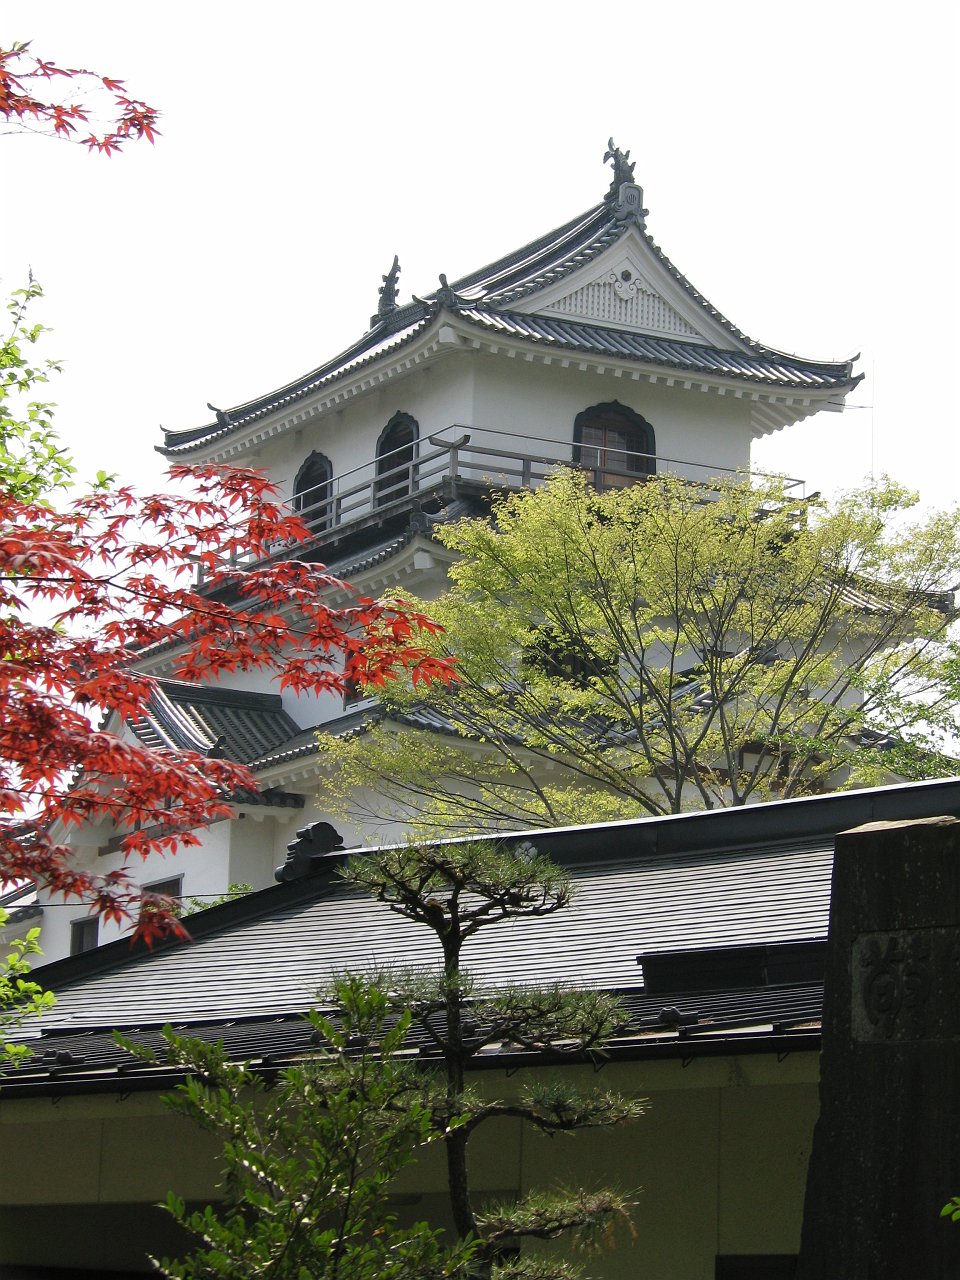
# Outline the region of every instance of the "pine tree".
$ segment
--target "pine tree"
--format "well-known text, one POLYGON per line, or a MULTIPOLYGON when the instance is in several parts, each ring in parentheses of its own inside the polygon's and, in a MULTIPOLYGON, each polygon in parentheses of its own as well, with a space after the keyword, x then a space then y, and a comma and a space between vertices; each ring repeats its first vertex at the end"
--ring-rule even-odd
POLYGON ((543 1077, 515 1099, 501 1102, 480 1097, 466 1080, 471 1061, 488 1045, 511 1044, 550 1060, 598 1054, 625 1019, 615 997, 554 986, 517 985, 490 990, 479 988, 463 965, 463 946, 482 930, 512 921, 530 920, 563 910, 571 901, 571 884, 562 870, 524 843, 449 842, 432 845, 380 849, 350 860, 345 874, 397 913, 432 930, 442 951, 442 967, 433 973, 391 974, 389 982, 395 1008, 407 1011, 414 1025, 442 1057, 441 1084, 434 1106, 435 1123, 443 1132, 451 1213, 460 1240, 476 1242, 469 1275, 484 1280, 563 1280, 577 1271, 553 1256, 520 1256, 524 1242, 551 1240, 568 1234, 580 1246, 607 1237, 618 1219, 627 1221, 628 1202, 619 1191, 533 1192, 507 1205, 482 1205, 471 1185, 470 1143, 482 1125, 498 1117, 513 1117, 547 1134, 573 1133, 579 1129, 614 1125, 639 1117, 643 1103, 601 1089, 582 1093, 558 1077, 543 1077))

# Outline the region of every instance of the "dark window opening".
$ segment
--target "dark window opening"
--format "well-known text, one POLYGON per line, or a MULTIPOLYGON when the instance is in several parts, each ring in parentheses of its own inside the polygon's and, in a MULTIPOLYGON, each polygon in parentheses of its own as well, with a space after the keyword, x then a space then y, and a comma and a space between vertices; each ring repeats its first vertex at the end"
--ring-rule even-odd
POLYGON ((179 916, 182 912, 183 875, 141 885, 141 913, 145 915, 161 910, 169 910, 172 915, 179 916), (158 899, 171 899, 170 903, 158 901, 158 899))
POLYGON ((141 893, 173 898, 179 898, 182 893, 183 876, 181 875, 146 884, 141 886, 141 893))
POLYGON ((798 1259, 796 1255, 729 1255, 716 1257, 715 1280, 795 1280, 798 1259))
POLYGON ((343 693, 343 701, 345 707, 350 707, 372 696, 369 690, 355 677, 347 677, 343 693))
POLYGON ((99 932, 99 917, 95 916, 71 921, 71 932, 70 955, 76 955, 94 949, 98 946, 99 932))
POLYGON ((408 413, 397 413, 390 421, 381 436, 377 447, 376 464, 376 477, 374 485, 374 502, 377 507, 385 505, 410 494, 414 488, 415 470, 414 466, 418 436, 418 424, 408 413))
POLYGON ((577 416, 574 427, 574 464, 592 472, 597 488, 626 487, 656 472, 655 435, 652 426, 637 413, 616 401, 592 406, 577 416))
POLYGON ((642 955, 637 958, 643 969, 644 990, 650 994, 719 990, 817 982, 823 979, 826 945, 824 940, 759 946, 721 948, 642 955))
POLYGON ((294 485, 294 509, 314 533, 321 532, 332 525, 332 466, 329 460, 321 454, 313 452, 297 473, 294 485))

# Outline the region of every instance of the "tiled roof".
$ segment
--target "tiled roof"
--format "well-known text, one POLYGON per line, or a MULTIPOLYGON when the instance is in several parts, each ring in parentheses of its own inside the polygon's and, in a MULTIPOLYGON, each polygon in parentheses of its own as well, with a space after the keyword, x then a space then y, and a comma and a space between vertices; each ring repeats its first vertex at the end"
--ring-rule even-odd
MULTIPOLYGON (((476 935, 464 947, 464 961, 480 988, 509 983, 563 983, 601 990, 636 989, 642 982, 637 956, 642 952, 819 939, 825 936, 832 856, 824 841, 788 848, 640 855, 626 862, 603 859, 601 831, 594 859, 568 868, 575 890, 573 905, 555 916, 509 923, 476 935)), ((259 893, 263 908, 255 918, 187 945, 140 957, 125 966, 122 984, 113 973, 103 973, 58 991, 58 1004, 44 1020, 44 1027, 214 1020, 302 1012, 339 972, 390 967, 419 968, 439 961, 436 939, 429 930, 403 919, 362 892, 335 879, 317 887, 313 895, 291 903, 282 886, 259 893)))
MULTIPOLYGON (((630 1012, 630 1026, 611 1043, 611 1054, 737 1052, 733 1045, 785 1049, 817 1029, 820 987, 807 976, 769 986, 720 984, 706 971, 702 982, 646 990, 637 956, 684 952, 687 958, 785 943, 808 949, 827 934, 833 836, 862 822, 960 814, 960 778, 672 817, 523 833, 501 838, 528 839, 567 870, 577 890, 570 908, 552 917, 515 922, 482 932, 466 944, 464 958, 481 989, 507 982, 558 983, 624 993, 630 1012)), ((105 1034, 112 1027, 135 1029, 134 1039, 150 1042, 164 1023, 225 1040, 232 1053, 280 1062, 307 1049, 308 1032, 299 1017, 336 974, 393 965, 416 967, 439 962, 435 937, 336 877, 342 855, 332 855, 320 876, 284 884, 191 916, 192 944, 162 943, 151 952, 132 950, 126 940, 37 969, 34 976, 57 994, 57 1005, 44 1016, 31 1063, 10 1073, 0 1092, 121 1089, 148 1072, 133 1065, 105 1034)), ((499 1066, 516 1051, 503 1045, 486 1057, 499 1066)))
POLYGON ((508 255, 455 281, 451 287, 458 296, 469 302, 482 301, 494 307, 507 304, 565 278, 601 253, 625 234, 628 224, 612 219, 609 205, 603 203, 508 255))
POLYGON ((317 754, 319 750, 318 734, 322 733, 336 737, 347 736, 364 729, 371 722, 382 717, 380 710, 377 706, 366 706, 350 710, 334 719, 304 730, 275 748, 250 762, 250 766, 256 773, 317 754))
MULTIPOLYGON (((605 1047, 604 1058, 615 1060, 626 1057, 684 1057, 774 1049, 784 1053, 818 1048, 822 1002, 822 984, 814 983, 739 990, 735 992, 686 993, 679 999, 633 991, 620 994, 629 1021, 605 1047), (670 1016, 675 1008, 683 1019, 678 1027, 670 1016)), ((161 1027, 139 1024, 122 1029, 133 1042, 156 1052, 159 1061, 146 1065, 116 1045, 111 1030, 47 1030, 33 1045, 35 1055, 14 1073, 0 1074, 0 1098, 27 1094, 54 1095, 100 1091, 129 1092, 139 1088, 168 1089, 182 1073, 166 1064, 161 1027)), ((279 1070, 317 1051, 312 1026, 300 1013, 175 1025, 176 1032, 223 1044, 229 1057, 279 1070)), ((473 1068, 513 1068, 544 1057, 513 1045, 494 1045, 476 1055, 473 1068)), ((407 1050, 431 1057, 433 1046, 423 1030, 414 1026, 407 1037, 407 1050)), ((553 1061, 572 1057, 558 1052, 553 1061)))
POLYGON ((230 410, 227 415, 228 423, 216 422, 185 431, 165 431, 165 444, 159 451, 168 456, 177 456, 231 435, 239 428, 280 409, 292 405, 306 396, 370 363, 387 354, 392 354, 426 328, 430 313, 429 309, 416 303, 404 309, 401 317, 409 314, 409 323, 385 333, 379 328, 370 331, 348 349, 303 377, 271 393, 230 410))
POLYGON ((848 365, 815 363, 757 348, 757 355, 719 348, 573 320, 514 312, 461 308, 459 315, 478 328, 505 336, 582 354, 603 355, 613 359, 627 359, 686 372, 740 379, 754 383, 801 389, 849 388, 850 374, 848 365))
MULTIPOLYGON (((315 754, 318 750, 316 725, 301 729, 284 709, 279 695, 203 686, 165 679, 159 680, 147 712, 131 726, 141 742, 153 749, 191 750, 203 753, 213 753, 243 764, 257 772, 315 754)), ((374 708, 367 707, 350 711, 323 726, 323 731, 337 735, 350 733, 380 713, 374 708)), ((301 799, 271 792, 264 794, 271 804, 301 799)), ((392 543, 369 553, 371 564, 389 553, 392 543)), ((244 797, 255 803, 256 796, 244 797)))
POLYGON ((378 544, 337 560, 333 560, 325 564, 325 571, 336 578, 351 579, 361 573, 386 562, 409 543, 415 535, 415 529, 408 528, 400 534, 378 544))
POLYGON ((717 310, 686 279, 640 226, 647 248, 673 280, 711 321, 730 335, 730 349, 715 349, 707 345, 656 338, 615 327, 548 320, 542 316, 519 315, 510 309, 522 299, 567 277, 622 238, 633 223, 618 219, 614 206, 605 201, 534 241, 422 298, 418 297, 383 318, 351 347, 304 377, 262 397, 230 410, 221 420, 185 431, 167 431, 161 452, 174 457, 217 442, 249 424, 299 400, 400 349, 425 332, 445 306, 459 311, 470 324, 485 326, 512 337, 617 358, 789 388, 837 388, 847 392, 855 383, 849 362, 812 362, 771 350, 751 340, 717 310))
POLYGON ((279 695, 201 686, 167 679, 158 681, 146 713, 131 725, 143 745, 156 749, 190 750, 213 754, 247 765, 300 733, 299 727, 283 709, 279 695))

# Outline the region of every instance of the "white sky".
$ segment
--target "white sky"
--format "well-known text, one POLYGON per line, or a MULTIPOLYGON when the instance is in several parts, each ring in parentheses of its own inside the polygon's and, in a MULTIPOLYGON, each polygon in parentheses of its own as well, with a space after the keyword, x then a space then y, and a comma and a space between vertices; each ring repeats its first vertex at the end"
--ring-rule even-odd
POLYGON ((1 138, 0 284, 15 288, 31 266, 48 294, 37 316, 55 330, 46 347, 67 365, 56 387, 61 431, 87 475, 102 467, 143 483, 160 484, 159 423, 180 429, 209 421, 206 400, 227 409, 312 369, 359 336, 376 308, 378 286, 396 251, 402 263, 400 300, 433 289, 441 270, 452 279, 571 218, 603 197, 610 177, 601 160, 608 136, 632 151, 654 238, 697 288, 752 338, 803 357, 837 359, 863 352, 853 412, 821 415, 757 446, 755 464, 784 470, 827 492, 855 483, 874 467, 917 487, 928 504, 954 501, 957 481, 958 113, 956 7, 944 4, 824 3, 539 3, 328 3, 171 0, 151 7, 107 0, 2 0, 0 44, 31 38, 40 55, 126 79, 129 91, 162 109, 162 140, 108 160, 36 136, 1 138))

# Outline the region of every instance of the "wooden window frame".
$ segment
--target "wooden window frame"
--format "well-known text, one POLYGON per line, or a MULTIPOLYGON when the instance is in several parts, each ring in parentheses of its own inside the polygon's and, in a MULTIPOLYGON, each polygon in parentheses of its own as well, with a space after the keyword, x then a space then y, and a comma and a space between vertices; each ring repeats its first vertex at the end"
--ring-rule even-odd
POLYGON ((653 426, 633 410, 617 401, 596 404, 579 413, 574 422, 573 464, 592 472, 598 489, 627 487, 656 474, 656 440, 653 426), (617 429, 622 430, 627 439, 627 448, 584 440, 585 433, 595 429, 605 431, 617 429), (617 455, 626 460, 622 468, 612 465, 617 455))

